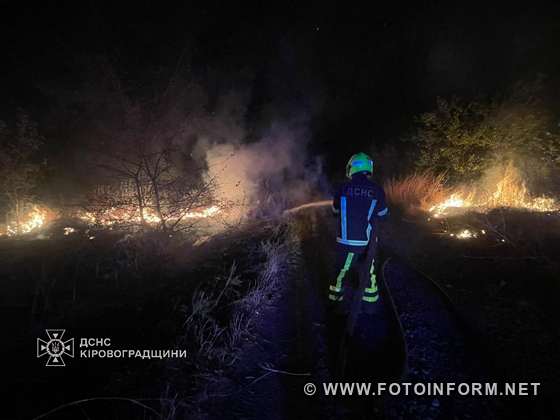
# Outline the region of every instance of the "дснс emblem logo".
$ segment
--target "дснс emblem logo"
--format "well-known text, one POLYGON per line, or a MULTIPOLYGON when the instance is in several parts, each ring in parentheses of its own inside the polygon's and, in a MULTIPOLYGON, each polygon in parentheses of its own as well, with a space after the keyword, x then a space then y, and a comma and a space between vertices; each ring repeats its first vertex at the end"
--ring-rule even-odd
POLYGON ((46 366, 65 366, 63 358, 65 356, 74 357, 74 339, 72 338, 65 341, 63 339, 65 331, 64 329, 46 329, 47 341, 39 338, 37 340, 37 357, 40 358, 46 355, 48 355, 46 366))

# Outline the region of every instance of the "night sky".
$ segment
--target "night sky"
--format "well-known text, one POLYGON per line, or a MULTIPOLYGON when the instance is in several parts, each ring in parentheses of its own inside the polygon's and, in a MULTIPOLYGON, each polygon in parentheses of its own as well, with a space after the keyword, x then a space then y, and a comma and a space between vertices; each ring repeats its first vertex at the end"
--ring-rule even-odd
POLYGON ((22 107, 43 125, 55 100, 41 86, 71 86, 79 80, 78 63, 83 66, 83 56, 106 55, 129 85, 144 90, 156 72, 176 66, 179 60, 188 60, 191 71, 214 99, 233 88, 245 89, 251 93, 246 117, 248 121, 262 119, 267 108, 280 114, 306 113, 310 119, 310 152, 325 155, 328 169, 340 164, 338 157, 375 143, 381 145, 400 138, 410 130, 414 115, 433 108, 436 97, 493 95, 518 80, 534 78, 539 73, 546 74, 553 90, 559 85, 560 56, 557 49, 560 41, 560 15, 558 9, 524 8, 463 4, 459 7, 431 2, 419 2, 412 8, 401 7, 369 10, 323 4, 302 8, 298 2, 281 2, 242 7, 238 3, 198 2, 177 8, 143 0, 132 5, 101 5, 91 2, 56 7, 30 3, 17 9, 4 6, 1 14, 2 64, 0 119, 10 120, 18 107, 22 107))

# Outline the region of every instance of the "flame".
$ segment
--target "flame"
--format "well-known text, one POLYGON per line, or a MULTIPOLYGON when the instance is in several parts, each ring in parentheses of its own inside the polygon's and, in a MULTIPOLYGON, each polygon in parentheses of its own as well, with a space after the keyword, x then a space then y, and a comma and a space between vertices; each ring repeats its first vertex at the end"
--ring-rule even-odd
POLYGON ((435 204, 430 207, 429 211, 433 216, 437 218, 448 214, 451 209, 475 209, 478 211, 486 212, 494 208, 505 207, 529 210, 539 212, 547 212, 558 211, 560 208, 555 199, 544 196, 535 197, 530 194, 525 182, 511 161, 499 171, 498 179, 490 180, 485 183, 491 187, 484 187, 480 185, 464 186, 458 188, 447 198, 441 202, 435 204))
POLYGON ((205 218, 213 216, 219 213, 220 213, 221 209, 217 206, 212 206, 200 211, 194 211, 188 212, 185 214, 185 218, 205 218))
MULTIPOLYGON (((126 208, 110 207, 97 212, 87 211, 81 211, 77 212, 76 216, 89 225, 95 225, 111 228, 116 225, 137 224, 141 224, 142 220, 140 216, 139 211, 132 207, 126 208)), ((5 227, 5 232, 0 234, 10 237, 37 231, 45 227, 47 223, 53 220, 57 217, 57 213, 47 207, 34 205, 31 210, 22 217, 18 227, 16 222, 12 219, 5 227)), ((208 218, 218 214, 223 210, 217 206, 211 206, 209 207, 191 211, 185 211, 183 217, 186 218, 208 218)), ((160 223, 161 219, 154 210, 147 208, 143 212, 143 216, 144 222, 153 225, 160 223)), ((63 235, 68 236, 76 232, 75 228, 68 226, 63 228, 63 235)))
POLYGON ((457 238, 458 239, 468 239, 475 238, 479 235, 477 233, 472 231, 468 229, 465 229, 456 234, 450 234, 450 236, 453 236, 457 238))
POLYGON ((448 198, 442 202, 432 206, 429 210, 436 218, 446 214, 446 210, 453 208, 461 208, 470 206, 470 202, 466 198, 461 196, 460 193, 454 193, 448 198))
POLYGON ((63 232, 65 236, 69 236, 71 234, 76 232, 76 229, 72 227, 65 227, 63 230, 63 232))
MULTIPOLYGON (((161 219, 153 210, 149 209, 143 209, 142 215, 144 219, 144 221, 148 223, 149 224, 156 224, 161 222, 161 219)), ((139 216, 137 220, 136 218, 136 221, 140 222, 141 220, 139 216)))
MULTIPOLYGON (((160 223, 161 219, 155 211, 150 208, 144 208, 142 212, 142 218, 138 209, 133 207, 127 208, 111 207, 95 213, 87 211, 79 214, 78 217, 90 225, 99 225, 107 227, 120 224, 141 224, 142 220, 149 225, 154 225, 160 223)), ((182 218, 208 218, 216 215, 222 211, 219 206, 211 206, 201 210, 191 211, 185 211, 182 218)))
POLYGON ((5 235, 10 236, 15 236, 21 234, 26 234, 35 231, 44 226, 52 211, 51 211, 45 207, 34 205, 31 210, 22 217, 19 224, 19 229, 16 220, 10 220, 6 226, 5 235))

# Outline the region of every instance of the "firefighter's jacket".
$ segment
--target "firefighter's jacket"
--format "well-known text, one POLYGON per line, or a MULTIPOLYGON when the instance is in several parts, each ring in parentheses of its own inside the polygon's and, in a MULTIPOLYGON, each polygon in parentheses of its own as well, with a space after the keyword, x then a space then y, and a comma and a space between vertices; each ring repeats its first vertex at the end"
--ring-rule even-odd
POLYGON ((334 194, 333 205, 333 212, 338 216, 338 227, 337 242, 345 246, 350 247, 358 252, 365 250, 370 240, 375 232, 375 218, 383 217, 387 215, 388 211, 385 198, 385 194, 382 188, 373 182, 363 173, 353 175, 352 179, 342 184, 334 194))

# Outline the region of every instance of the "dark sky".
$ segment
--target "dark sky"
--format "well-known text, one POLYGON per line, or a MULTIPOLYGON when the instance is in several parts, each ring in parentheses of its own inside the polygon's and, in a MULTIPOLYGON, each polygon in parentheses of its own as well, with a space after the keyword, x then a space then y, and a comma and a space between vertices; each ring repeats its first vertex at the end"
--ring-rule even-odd
POLYGON ((466 1, 458 8, 447 3, 417 2, 413 8, 402 7, 358 9, 321 3, 302 9, 298 2, 275 2, 243 8, 239 2, 196 2, 176 8, 154 1, 138 1, 130 4, 101 6, 94 2, 77 2, 55 7, 41 1, 16 8, 4 7, 0 17, 2 48, 1 114, 6 118, 18 107, 25 107, 40 120, 52 101, 36 87, 45 83, 69 83, 76 78, 74 63, 77 56, 92 54, 106 54, 132 84, 145 85, 157 68, 173 68, 181 54, 186 54, 193 70, 211 93, 218 95, 241 80, 239 74, 247 74, 251 91, 250 112, 257 116, 263 104, 273 104, 278 111, 303 110, 312 114, 312 148, 329 156, 370 144, 374 140, 381 143, 398 138, 408 130, 413 116, 434 106, 436 96, 492 94, 523 78, 533 78, 538 72, 548 75, 554 88, 558 86, 560 65, 560 16, 557 9, 531 8, 531 1, 522 8, 485 5, 480 7, 466 1))

